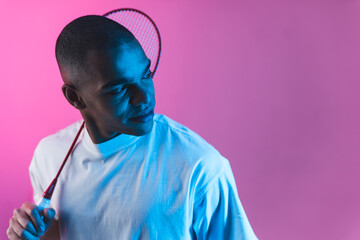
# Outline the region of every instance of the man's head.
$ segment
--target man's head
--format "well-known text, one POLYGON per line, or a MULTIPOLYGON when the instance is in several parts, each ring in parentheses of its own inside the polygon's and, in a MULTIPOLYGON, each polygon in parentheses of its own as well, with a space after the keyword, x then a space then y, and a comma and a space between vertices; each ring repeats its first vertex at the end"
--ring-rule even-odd
POLYGON ((62 89, 65 96, 70 103, 79 110, 87 124, 87 128, 94 142, 103 142, 121 133, 136 135, 144 135, 152 129, 153 121, 153 112, 155 104, 153 83, 150 74, 150 63, 139 43, 129 31, 118 23, 101 16, 84 16, 73 21, 66 26, 59 36, 56 45, 56 56, 64 83, 62 89))

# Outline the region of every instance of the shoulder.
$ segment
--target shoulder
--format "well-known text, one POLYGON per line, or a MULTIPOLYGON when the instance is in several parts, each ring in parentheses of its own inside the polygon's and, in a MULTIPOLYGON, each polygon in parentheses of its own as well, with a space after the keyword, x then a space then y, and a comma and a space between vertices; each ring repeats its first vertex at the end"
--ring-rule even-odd
POLYGON ((46 172, 58 171, 56 169, 60 166, 62 161, 64 157, 64 152, 66 153, 70 146, 77 132, 81 125, 82 119, 62 129, 57 132, 46 137, 41 140, 40 141, 35 149, 34 153, 33 158, 30 165, 30 171, 33 171, 42 169, 46 169, 46 172))
POLYGON ((172 119, 162 114, 155 114, 154 119, 155 124, 157 128, 161 128, 166 129, 170 131, 174 131, 180 133, 180 134, 191 135, 198 135, 192 131, 188 128, 172 119))
POLYGON ((83 120, 80 120, 58 131, 57 132, 46 137, 41 140, 35 150, 35 153, 44 151, 47 152, 53 150, 53 148, 58 148, 67 147, 68 149, 68 142, 71 142, 74 138, 76 134, 80 127, 83 120))
POLYGON ((217 153, 217 150, 210 144, 200 136, 196 133, 187 127, 179 123, 164 115, 156 114, 154 118, 155 127, 155 131, 165 140, 170 141, 173 143, 178 144, 185 146, 189 149, 200 151, 204 150, 202 151, 209 153, 217 153))
POLYGON ((228 160, 224 157, 209 143, 196 133, 185 126, 163 115, 157 114, 154 119, 155 125, 155 131, 158 131, 162 140, 162 145, 175 152, 177 158, 182 155, 182 162, 190 167, 192 178, 195 182, 192 183, 198 186, 196 188, 202 188, 213 179, 222 174, 228 168, 229 164, 228 160))

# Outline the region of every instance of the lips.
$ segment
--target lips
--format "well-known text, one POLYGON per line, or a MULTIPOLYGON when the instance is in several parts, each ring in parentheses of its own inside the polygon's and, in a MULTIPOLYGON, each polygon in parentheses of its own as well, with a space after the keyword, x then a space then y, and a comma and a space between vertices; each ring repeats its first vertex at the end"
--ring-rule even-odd
POLYGON ((147 122, 152 119, 154 115, 154 111, 152 110, 144 114, 131 118, 130 119, 131 121, 144 123, 147 122))

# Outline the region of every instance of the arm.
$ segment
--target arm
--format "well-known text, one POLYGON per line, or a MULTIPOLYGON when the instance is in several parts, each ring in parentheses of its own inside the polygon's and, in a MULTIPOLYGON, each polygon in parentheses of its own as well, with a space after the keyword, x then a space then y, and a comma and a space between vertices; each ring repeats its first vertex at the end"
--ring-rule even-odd
POLYGON ((257 240, 248 220, 239 198, 230 165, 227 163, 220 173, 209 182, 198 199, 195 199, 194 210, 193 228, 198 239, 224 239, 233 240, 237 239, 248 240, 257 240))

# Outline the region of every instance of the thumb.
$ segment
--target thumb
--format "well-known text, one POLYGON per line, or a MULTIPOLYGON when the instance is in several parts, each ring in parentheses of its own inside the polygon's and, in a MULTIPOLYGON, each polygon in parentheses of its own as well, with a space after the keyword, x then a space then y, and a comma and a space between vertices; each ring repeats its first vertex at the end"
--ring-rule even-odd
POLYGON ((48 208, 44 209, 44 220, 43 218, 44 223, 48 226, 50 226, 55 216, 55 212, 56 213, 54 209, 52 208, 48 208))

